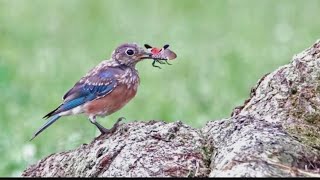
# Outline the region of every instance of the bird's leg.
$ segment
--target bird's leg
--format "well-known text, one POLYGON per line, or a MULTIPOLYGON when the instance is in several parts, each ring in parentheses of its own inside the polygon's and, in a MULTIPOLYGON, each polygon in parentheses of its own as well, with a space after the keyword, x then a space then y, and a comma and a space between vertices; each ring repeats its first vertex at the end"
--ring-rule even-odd
POLYGON ((115 131, 119 125, 120 121, 121 121, 125 118, 122 117, 118 119, 116 123, 115 123, 111 129, 107 129, 105 128, 96 121, 96 116, 91 116, 93 117, 89 117, 90 122, 96 126, 99 130, 101 133, 102 134, 106 134, 115 132, 115 131))
POLYGON ((105 128, 96 121, 96 116, 92 116, 90 117, 89 118, 90 122, 96 126, 99 130, 101 133, 102 134, 110 133, 110 131, 109 130, 105 128))

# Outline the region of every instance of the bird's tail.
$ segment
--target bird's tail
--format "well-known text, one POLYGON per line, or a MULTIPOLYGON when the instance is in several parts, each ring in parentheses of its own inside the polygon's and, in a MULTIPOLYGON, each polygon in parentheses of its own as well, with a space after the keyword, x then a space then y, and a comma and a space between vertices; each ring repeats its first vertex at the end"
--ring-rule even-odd
POLYGON ((57 114, 51 117, 50 118, 42 127, 38 130, 30 140, 30 141, 32 140, 43 131, 57 120, 61 117, 59 114, 57 114))

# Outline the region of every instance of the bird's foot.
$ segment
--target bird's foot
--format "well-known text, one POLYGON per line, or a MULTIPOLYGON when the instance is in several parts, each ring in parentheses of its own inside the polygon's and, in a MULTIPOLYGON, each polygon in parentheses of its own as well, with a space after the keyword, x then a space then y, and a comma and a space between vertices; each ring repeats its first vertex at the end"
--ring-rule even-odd
POLYGON ((119 126, 120 125, 119 123, 124 119, 125 119, 124 117, 120 117, 116 122, 111 129, 104 128, 103 126, 98 123, 95 124, 101 133, 102 135, 107 134, 109 134, 114 133, 119 126))
POLYGON ((122 117, 118 118, 118 119, 111 129, 110 128, 111 133, 115 132, 119 126, 121 124, 119 124, 122 120, 126 120, 125 119, 124 117, 122 117))

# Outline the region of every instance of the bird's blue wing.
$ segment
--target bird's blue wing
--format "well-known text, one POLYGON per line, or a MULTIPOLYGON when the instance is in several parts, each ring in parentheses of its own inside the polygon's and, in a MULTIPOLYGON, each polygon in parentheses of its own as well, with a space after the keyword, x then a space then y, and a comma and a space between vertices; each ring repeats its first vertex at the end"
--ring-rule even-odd
POLYGON ((88 75, 75 84, 73 88, 68 91, 63 97, 64 101, 58 108, 51 112, 44 117, 49 117, 59 113, 67 111, 72 109, 87 102, 107 95, 112 92, 112 91, 117 85, 117 80, 116 76, 122 72, 115 68, 110 68, 106 69, 102 69, 94 73, 88 75))

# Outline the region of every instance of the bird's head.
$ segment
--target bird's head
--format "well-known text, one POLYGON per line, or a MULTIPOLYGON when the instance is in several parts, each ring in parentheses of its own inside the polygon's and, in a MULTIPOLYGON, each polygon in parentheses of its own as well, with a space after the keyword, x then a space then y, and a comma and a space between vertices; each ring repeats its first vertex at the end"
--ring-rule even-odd
POLYGON ((146 52, 143 48, 139 46, 135 43, 125 43, 127 44, 123 44, 116 48, 112 54, 112 59, 116 61, 120 64, 128 65, 130 66, 134 65, 138 62, 144 59, 152 59, 152 54, 148 52, 146 52))

